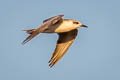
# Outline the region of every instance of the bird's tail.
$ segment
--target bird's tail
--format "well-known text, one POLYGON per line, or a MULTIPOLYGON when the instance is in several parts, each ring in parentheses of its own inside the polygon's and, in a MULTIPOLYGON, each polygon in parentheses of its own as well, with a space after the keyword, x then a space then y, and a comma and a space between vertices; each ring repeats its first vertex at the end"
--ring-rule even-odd
POLYGON ((36 30, 34 29, 31 29, 27 30, 21 30, 29 34, 31 34, 36 30))
POLYGON ((22 30, 24 31, 29 34, 31 34, 21 43, 23 44, 27 43, 29 41, 33 38, 40 33, 37 29, 31 29, 27 30, 22 30))

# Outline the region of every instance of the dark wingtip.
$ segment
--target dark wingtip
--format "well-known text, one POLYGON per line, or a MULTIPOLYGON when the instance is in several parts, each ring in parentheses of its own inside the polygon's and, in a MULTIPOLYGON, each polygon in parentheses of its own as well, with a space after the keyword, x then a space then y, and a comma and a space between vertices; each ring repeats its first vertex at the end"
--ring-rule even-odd
POLYGON ((57 15, 63 17, 64 15, 62 13, 61 15, 57 15))
POLYGON ((21 44, 23 45, 27 42, 23 42, 21 44))
POLYGON ((55 65, 52 63, 50 63, 49 66, 51 68, 55 65))
POLYGON ((24 41, 20 44, 24 45, 26 42, 24 41))

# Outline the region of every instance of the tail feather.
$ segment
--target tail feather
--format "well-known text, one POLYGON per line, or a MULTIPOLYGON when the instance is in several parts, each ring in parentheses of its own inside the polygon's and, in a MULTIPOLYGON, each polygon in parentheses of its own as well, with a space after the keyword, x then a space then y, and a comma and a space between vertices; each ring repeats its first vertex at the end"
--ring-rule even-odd
POLYGON ((30 34, 22 43, 23 45, 29 41, 41 32, 36 31, 38 30, 32 29, 30 30, 23 30, 27 32, 26 33, 30 34))
POLYGON ((22 30, 29 34, 31 34, 36 30, 34 29, 31 29, 27 30, 22 30))

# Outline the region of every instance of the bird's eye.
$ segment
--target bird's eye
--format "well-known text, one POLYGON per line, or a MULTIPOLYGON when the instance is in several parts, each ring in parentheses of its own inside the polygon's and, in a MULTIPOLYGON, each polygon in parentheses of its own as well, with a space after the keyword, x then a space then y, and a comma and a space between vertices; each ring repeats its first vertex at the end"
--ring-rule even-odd
POLYGON ((73 22, 73 24, 79 24, 79 22, 73 22))

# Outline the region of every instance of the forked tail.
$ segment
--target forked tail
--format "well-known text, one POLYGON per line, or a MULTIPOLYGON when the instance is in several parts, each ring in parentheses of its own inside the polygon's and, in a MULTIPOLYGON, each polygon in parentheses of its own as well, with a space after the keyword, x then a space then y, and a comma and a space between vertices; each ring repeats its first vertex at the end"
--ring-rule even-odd
POLYGON ((24 31, 29 34, 30 34, 22 43, 23 45, 29 41, 37 35, 39 34, 39 31, 35 29, 31 29, 27 30, 22 30, 24 31))
POLYGON ((31 34, 36 30, 34 29, 31 29, 27 30, 21 30, 24 31, 29 34, 31 34))

